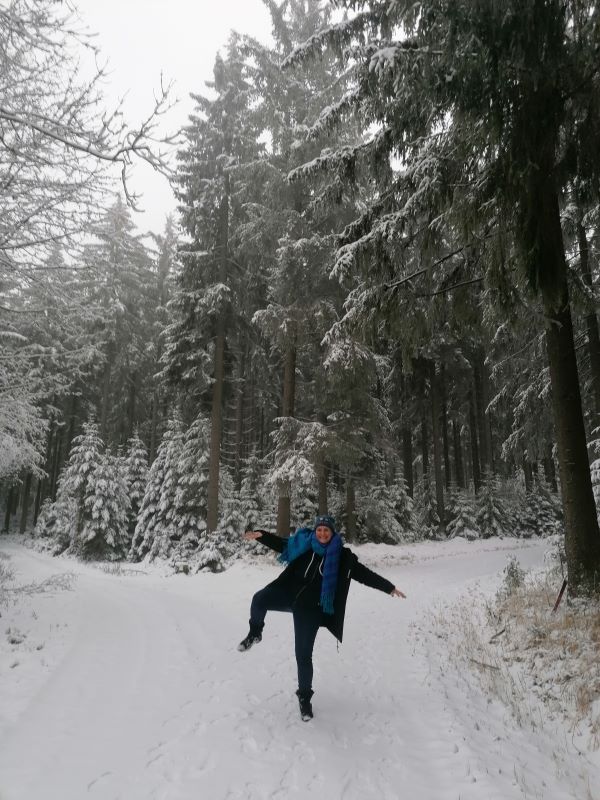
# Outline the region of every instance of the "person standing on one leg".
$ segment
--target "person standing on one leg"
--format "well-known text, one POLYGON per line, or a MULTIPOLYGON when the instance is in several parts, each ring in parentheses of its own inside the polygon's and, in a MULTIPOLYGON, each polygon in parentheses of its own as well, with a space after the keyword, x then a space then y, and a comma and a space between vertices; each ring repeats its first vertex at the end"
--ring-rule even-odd
POLYGON ((287 565, 277 579, 255 594, 251 602, 249 634, 238 646, 239 651, 246 651, 261 640, 267 611, 283 611, 293 613, 295 640, 295 651, 298 673, 298 697, 302 719, 307 720, 313 717, 312 707, 313 647, 319 628, 326 627, 338 640, 342 641, 346 602, 351 578, 392 596, 406 598, 405 594, 387 580, 361 564, 356 555, 344 545, 341 536, 335 531, 335 519, 327 514, 316 517, 314 529, 302 528, 288 538, 281 538, 264 530, 245 531, 244 540, 257 540, 280 553, 279 560, 287 565))

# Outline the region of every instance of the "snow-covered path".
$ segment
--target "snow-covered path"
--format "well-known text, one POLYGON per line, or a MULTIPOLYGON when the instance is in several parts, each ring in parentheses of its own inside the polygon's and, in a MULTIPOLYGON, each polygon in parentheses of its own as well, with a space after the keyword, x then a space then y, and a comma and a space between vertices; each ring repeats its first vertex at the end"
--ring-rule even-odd
POLYGON ((421 629, 425 613, 434 605, 449 602, 475 580, 492 585, 513 547, 525 567, 540 563, 546 545, 494 542, 361 550, 359 556, 406 591, 409 599, 401 602, 354 583, 349 598, 344 645, 337 651, 335 641, 325 630, 319 634, 315 652, 315 720, 303 724, 297 713, 291 618, 286 614, 271 614, 263 642, 244 655, 234 649, 245 632, 250 595, 274 577, 278 566, 240 563, 220 576, 110 575, 96 568, 53 559, 0 539, 0 550, 8 554, 20 584, 38 581, 63 570, 78 573, 72 589, 21 597, 18 608, 2 609, 2 615, 27 636, 21 645, 8 645, 3 618, 0 652, 0 800, 79 800, 83 798, 137 800, 250 800, 325 797, 329 799, 506 800, 525 797, 570 800, 581 796, 570 775, 559 775, 551 748, 514 727, 507 713, 487 702, 476 687, 466 698, 451 679, 441 680, 436 654, 443 654, 421 629))

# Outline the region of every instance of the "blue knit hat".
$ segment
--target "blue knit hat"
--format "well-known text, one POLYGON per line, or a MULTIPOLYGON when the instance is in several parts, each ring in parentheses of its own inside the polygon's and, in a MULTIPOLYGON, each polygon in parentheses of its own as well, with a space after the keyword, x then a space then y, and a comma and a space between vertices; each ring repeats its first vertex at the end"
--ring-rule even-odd
POLYGON ((335 535, 336 531, 335 524, 335 520, 333 516, 329 515, 318 515, 315 519, 314 527, 315 529, 320 526, 327 526, 335 535))

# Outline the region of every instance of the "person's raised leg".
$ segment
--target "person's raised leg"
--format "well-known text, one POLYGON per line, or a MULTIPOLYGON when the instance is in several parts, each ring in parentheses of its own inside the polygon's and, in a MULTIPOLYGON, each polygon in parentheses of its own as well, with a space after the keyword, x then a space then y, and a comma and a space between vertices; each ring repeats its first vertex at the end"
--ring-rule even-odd
POLYGON ((245 639, 238 645, 238 650, 245 651, 262 640, 262 632, 267 611, 291 611, 290 598, 288 593, 285 588, 273 582, 257 592, 253 597, 251 605, 249 625, 250 627, 249 632, 245 639))

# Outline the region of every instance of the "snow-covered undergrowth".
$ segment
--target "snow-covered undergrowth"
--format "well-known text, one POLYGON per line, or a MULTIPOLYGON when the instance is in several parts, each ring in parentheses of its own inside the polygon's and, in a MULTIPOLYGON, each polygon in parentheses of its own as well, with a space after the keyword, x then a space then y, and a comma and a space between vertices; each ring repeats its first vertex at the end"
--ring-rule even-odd
POLYGON ((452 674, 462 676, 465 686, 473 686, 473 681, 486 696, 500 701, 521 729, 535 732, 549 741, 554 753, 557 772, 569 772, 573 754, 579 756, 586 797, 590 800, 600 797, 600 603, 596 601, 567 601, 565 596, 554 614, 553 608, 563 581, 561 571, 554 564, 525 573, 511 557, 504 570, 503 581, 495 594, 475 586, 453 604, 432 614, 432 632, 444 642, 449 663, 454 667, 452 674))

